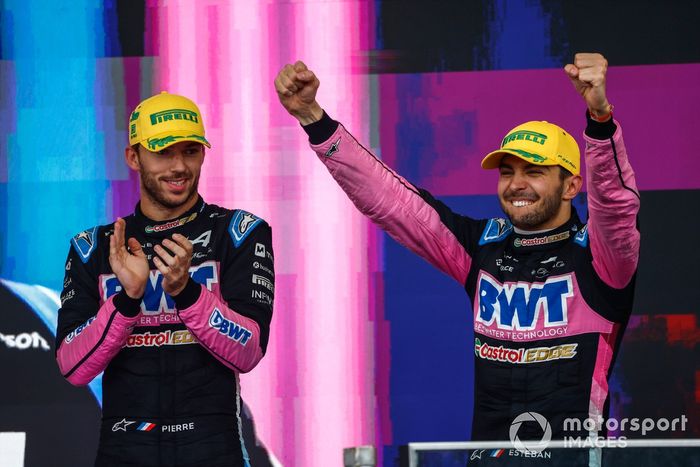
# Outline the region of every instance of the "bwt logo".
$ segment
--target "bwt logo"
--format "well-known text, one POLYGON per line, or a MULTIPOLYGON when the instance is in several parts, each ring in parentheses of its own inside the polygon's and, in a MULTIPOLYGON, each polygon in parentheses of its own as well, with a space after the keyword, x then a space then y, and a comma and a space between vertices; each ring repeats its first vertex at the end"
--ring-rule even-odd
POLYGON ((544 327, 561 326, 567 324, 567 299, 573 296, 573 288, 571 275, 551 277, 544 283, 508 283, 502 284, 482 272, 478 282, 478 291, 477 302, 478 312, 476 320, 487 325, 495 323, 498 328, 513 330, 531 330, 535 328, 539 320, 540 310, 544 315, 544 327))
POLYGON ((91 323, 95 321, 96 317, 97 316, 92 316, 94 317, 89 318, 86 322, 80 325, 74 330, 69 333, 65 338, 65 343, 69 343, 76 337, 84 331, 91 323))
MULTIPOLYGON (((174 301, 163 289, 162 285, 163 275, 157 270, 151 270, 142 303, 142 313, 145 315, 152 315, 164 312, 174 313, 175 309, 175 305, 174 301)), ((211 285, 218 282, 218 273, 215 262, 209 261, 190 268, 189 273, 193 280, 198 283, 206 286, 208 290, 212 290, 211 285)), ((113 295, 117 293, 122 289, 121 285, 114 274, 101 277, 102 282, 103 300, 106 301, 113 295)))
POLYGON ((220 333, 237 342, 238 342, 244 347, 252 335, 251 331, 224 317, 218 308, 215 307, 209 319, 209 323, 210 327, 217 329, 220 333))

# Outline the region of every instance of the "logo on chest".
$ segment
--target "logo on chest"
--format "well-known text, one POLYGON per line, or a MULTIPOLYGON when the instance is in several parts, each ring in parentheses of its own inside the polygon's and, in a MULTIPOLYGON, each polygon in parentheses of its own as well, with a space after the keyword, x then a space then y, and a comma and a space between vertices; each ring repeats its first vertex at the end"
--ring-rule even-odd
POLYGON ((477 282, 477 294, 475 298, 476 312, 475 320, 487 326, 494 326, 499 329, 514 330, 532 330, 538 327, 552 327, 563 326, 568 323, 568 299, 574 295, 573 282, 570 274, 560 276, 550 277, 544 282, 539 283, 511 282, 501 283, 482 271, 477 282))

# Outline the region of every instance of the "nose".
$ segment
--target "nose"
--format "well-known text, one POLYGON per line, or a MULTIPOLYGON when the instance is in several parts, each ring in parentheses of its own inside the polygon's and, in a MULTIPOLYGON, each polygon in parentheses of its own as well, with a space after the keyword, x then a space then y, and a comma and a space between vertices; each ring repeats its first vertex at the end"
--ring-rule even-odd
POLYGON ((521 171, 517 170, 513 174, 510 181, 510 189, 516 191, 523 190, 527 188, 527 184, 525 175, 521 171))
POLYGON ((172 152, 171 157, 171 170, 179 172, 185 170, 186 166, 184 162, 184 156, 182 152, 177 150, 172 152))

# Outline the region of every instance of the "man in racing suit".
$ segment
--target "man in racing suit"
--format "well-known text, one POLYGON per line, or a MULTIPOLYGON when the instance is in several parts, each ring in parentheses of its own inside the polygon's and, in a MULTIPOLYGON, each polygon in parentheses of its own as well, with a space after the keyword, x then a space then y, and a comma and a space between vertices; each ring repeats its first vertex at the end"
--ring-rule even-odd
POLYGON ((74 385, 85 385, 103 370, 103 414, 96 466, 120 465, 167 466, 175 465, 246 466, 251 464, 242 435, 239 374, 252 370, 264 355, 268 341, 274 289, 273 256, 270 227, 264 220, 241 209, 231 210, 205 203, 196 191, 205 147, 209 147, 198 107, 186 97, 163 93, 142 101, 130 116, 130 146, 126 150, 126 163, 140 174, 140 201, 132 215, 108 225, 93 227, 73 237, 69 251, 56 339, 58 365, 64 377, 74 385))
MULTIPOLYGON (((589 214, 587 223, 582 222, 570 203, 582 186, 579 149, 574 139, 561 128, 546 122, 529 122, 508 132, 499 149, 483 158, 482 167, 499 169, 498 196, 507 219, 475 220, 455 213, 425 190, 415 187, 362 146, 344 127, 324 113, 315 98, 319 80, 302 62, 284 66, 274 82, 282 105, 302 124, 317 155, 357 207, 402 244, 459 282, 470 297, 474 319, 475 389, 473 440, 509 440, 512 422, 523 423, 517 433, 517 440, 542 440, 550 429, 552 438, 583 435, 588 432, 565 432, 564 419, 597 420, 606 413, 607 376, 631 310, 640 239, 636 224, 639 198, 618 123, 613 118, 605 93, 606 60, 599 54, 577 54, 574 62, 564 69, 588 105, 585 136, 589 214), (534 412, 545 419, 525 415, 534 412)), ((529 445, 530 452, 542 446, 529 445)))

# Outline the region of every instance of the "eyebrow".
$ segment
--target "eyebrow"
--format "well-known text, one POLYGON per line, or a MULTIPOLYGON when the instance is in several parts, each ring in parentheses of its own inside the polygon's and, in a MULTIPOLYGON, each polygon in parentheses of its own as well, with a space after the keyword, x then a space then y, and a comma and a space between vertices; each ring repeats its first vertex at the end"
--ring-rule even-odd
MULTIPOLYGON (((536 164, 528 163, 524 166, 525 170, 533 168, 538 168, 549 169, 551 166, 540 165, 536 164)), ((507 163, 502 162, 499 166, 499 170, 501 168, 507 168, 513 170, 513 166, 507 163)))

